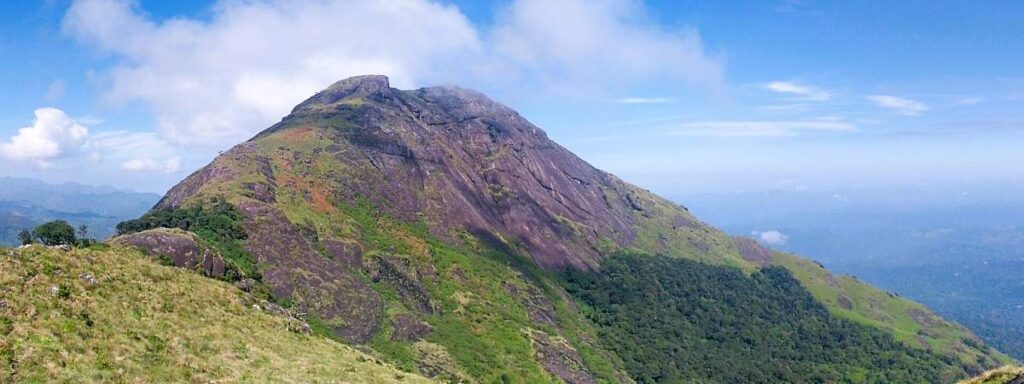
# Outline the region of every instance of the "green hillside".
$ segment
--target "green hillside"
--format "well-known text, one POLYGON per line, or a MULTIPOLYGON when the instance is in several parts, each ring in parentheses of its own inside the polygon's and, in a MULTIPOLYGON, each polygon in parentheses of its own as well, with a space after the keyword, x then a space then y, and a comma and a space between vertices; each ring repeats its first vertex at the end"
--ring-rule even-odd
POLYGON ((0 249, 0 382, 271 382, 322 383, 365 382, 369 383, 426 382, 423 378, 399 370, 377 358, 330 339, 288 331, 289 322, 252 306, 260 304, 233 286, 180 269, 158 265, 135 250, 120 248, 61 251, 38 246, 25 249, 0 249))
POLYGON ((866 381, 870 379, 918 382, 959 380, 1011 361, 960 326, 941 319, 922 306, 845 277, 834 276, 811 260, 772 252, 748 240, 735 239, 697 219, 684 208, 595 168, 555 143, 517 113, 472 91, 444 86, 405 91, 390 88, 385 77, 367 76, 340 81, 296 107, 291 115, 248 142, 232 148, 173 188, 150 214, 119 226, 126 234, 166 226, 191 231, 222 254, 232 271, 221 279, 253 279, 275 302, 306 314, 316 334, 373 350, 401 369, 440 379, 522 383, 555 382, 585 383, 724 378, 742 362, 751 381, 866 381), (665 263, 699 275, 691 279, 661 279, 677 288, 651 287, 649 300, 630 303, 638 307, 619 316, 593 297, 618 294, 639 279, 628 273, 613 274, 616 254, 632 253, 640 263, 665 263), (689 319, 684 328, 649 328, 632 314, 673 315, 665 303, 708 312, 706 317, 689 319), (798 344, 779 344, 760 339, 726 341, 757 325, 802 341, 798 344), (594 293, 562 277, 569 270, 600 282, 594 293), (672 344, 637 353, 630 345, 651 346, 663 332, 675 332, 672 344), (735 362, 732 368, 710 362, 698 368, 699 358, 735 362), (771 300, 754 300, 761 288, 771 300), (821 338, 820 344, 799 337, 821 338))

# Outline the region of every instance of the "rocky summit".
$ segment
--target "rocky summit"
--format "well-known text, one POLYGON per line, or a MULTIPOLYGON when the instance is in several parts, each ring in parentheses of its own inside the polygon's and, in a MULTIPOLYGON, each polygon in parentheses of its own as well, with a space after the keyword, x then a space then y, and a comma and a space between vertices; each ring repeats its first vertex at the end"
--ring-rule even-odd
MULTIPOLYGON (((292 114, 248 143, 233 150, 228 156, 249 156, 262 141, 278 139, 323 140, 331 143, 310 153, 291 150, 291 160, 285 156, 281 165, 288 167, 336 162, 346 166, 324 175, 321 185, 303 186, 311 204, 318 199, 340 199, 346 201, 365 198, 388 215, 407 221, 424 220, 433 235, 452 240, 460 230, 507 245, 515 244, 546 269, 597 267, 603 247, 634 247, 646 239, 638 239, 640 228, 655 216, 669 221, 675 231, 701 228, 683 208, 654 197, 594 167, 547 138, 546 134, 514 111, 474 91, 453 87, 430 87, 408 92, 390 88, 386 76, 363 76, 340 81, 296 107, 292 114)), ((198 187, 234 175, 214 164, 170 191, 160 207, 178 206, 196 194, 198 187)), ((273 205, 277 189, 294 187, 274 176, 289 169, 276 170, 270 156, 256 156, 252 160, 268 165, 263 170, 264 183, 248 185, 256 199, 273 205)), ((696 245, 705 240, 696 231, 692 237, 696 245)), ((668 251, 667 244, 659 244, 659 250, 668 251)))
POLYGON ((210 277, 232 281, 290 311, 304 314, 314 334, 364 346, 404 371, 452 381, 558 382, 789 381, 952 381, 1011 361, 959 325, 943 320, 923 306, 873 288, 851 277, 832 275, 819 264, 788 254, 774 252, 748 239, 736 239, 699 221, 684 208, 594 167, 556 143, 517 112, 474 91, 453 86, 400 90, 391 88, 385 76, 362 76, 341 80, 303 102, 278 123, 228 151, 171 189, 151 213, 118 227, 124 235, 170 226, 193 233, 198 244, 165 241, 168 231, 121 241, 150 248, 182 243, 185 256, 171 258, 175 265, 205 268, 199 254, 209 248, 225 265, 210 277))

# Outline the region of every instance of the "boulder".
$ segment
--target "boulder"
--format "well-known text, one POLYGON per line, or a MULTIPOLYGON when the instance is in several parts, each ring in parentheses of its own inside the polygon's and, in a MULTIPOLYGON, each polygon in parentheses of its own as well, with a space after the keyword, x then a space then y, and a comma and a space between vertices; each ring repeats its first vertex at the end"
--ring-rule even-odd
POLYGON ((223 277, 225 272, 225 262, 217 251, 202 244, 198 237, 193 233, 178 229, 158 228, 136 233, 119 236, 111 240, 110 244, 132 246, 140 249, 153 258, 167 260, 177 267, 198 271, 209 277, 223 277))

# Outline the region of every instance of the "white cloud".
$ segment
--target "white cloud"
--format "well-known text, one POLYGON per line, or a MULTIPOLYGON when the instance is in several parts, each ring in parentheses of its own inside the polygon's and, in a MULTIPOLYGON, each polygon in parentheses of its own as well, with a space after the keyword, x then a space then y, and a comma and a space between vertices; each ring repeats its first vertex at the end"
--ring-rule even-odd
POLYGON ((32 162, 42 168, 50 167, 50 160, 76 153, 88 139, 88 129, 68 116, 61 110, 54 108, 41 108, 35 110, 35 120, 32 126, 20 128, 17 134, 8 141, 0 144, 0 155, 11 160, 32 162))
POLYGON ((100 76, 106 79, 106 96, 111 102, 145 101, 155 112, 158 131, 173 144, 230 145, 263 129, 287 114, 294 105, 335 81, 354 75, 373 73, 389 75, 394 86, 402 88, 453 82, 470 86, 509 85, 533 92, 536 86, 592 87, 596 84, 687 81, 714 87, 721 81, 722 63, 706 55, 698 34, 691 30, 667 30, 650 21, 642 4, 634 0, 565 1, 517 0, 505 7, 489 31, 474 25, 455 7, 426 0, 223 1, 214 6, 212 15, 203 19, 176 18, 162 21, 151 20, 135 3, 125 0, 80 0, 73 3, 63 21, 67 34, 114 57, 116 64, 100 76))
POLYGON ((767 245, 776 246, 783 245, 788 241, 789 237, 786 235, 776 230, 768 230, 766 231, 753 231, 751 234, 759 241, 767 245))
POLYGON ((956 99, 956 103, 960 105, 975 105, 984 102, 985 98, 981 96, 974 96, 972 97, 963 97, 956 99))
POLYGON ((476 31, 456 8, 423 1, 327 1, 305 2, 279 1, 241 2, 228 1, 218 2, 209 21, 177 18, 161 22, 151 21, 133 2, 112 0, 76 1, 64 17, 65 32, 121 59, 109 72, 108 99, 117 102, 141 100, 154 107, 160 132, 172 143, 220 145, 238 142, 287 114, 294 105, 335 81, 358 74, 381 73, 389 75, 396 86, 409 87, 422 81, 437 81, 433 75, 446 68, 462 68, 462 57, 480 50, 476 31))
POLYGON ((175 148, 154 132, 107 131, 94 134, 84 148, 89 154, 90 160, 95 162, 105 160, 120 162, 121 170, 134 171, 151 171, 174 172, 181 170, 181 159, 175 148))
POLYGON ((133 159, 121 163, 121 167, 123 170, 130 171, 157 171, 169 173, 178 172, 181 168, 181 161, 180 157, 172 157, 161 162, 150 158, 133 159))
POLYGON ((511 62, 515 64, 514 70, 531 79, 537 84, 573 87, 585 87, 596 82, 606 83, 648 81, 664 82, 681 80, 717 87, 722 78, 723 66, 719 59, 707 56, 699 34, 693 30, 670 30, 662 27, 650 17, 642 2, 630 0, 564 0, 560 1, 538 0, 517 0, 508 5, 500 15, 492 35, 495 56, 500 63, 511 62))
POLYGON ((629 97, 625 98, 621 98, 613 100, 613 102, 624 104, 660 104, 669 103, 675 100, 670 98, 652 97, 629 97))
POLYGON ((789 120, 787 121, 708 121, 684 123, 666 133, 671 136, 700 136, 723 137, 778 137, 793 136, 803 132, 850 132, 858 130, 854 124, 842 121, 832 120, 789 120))
POLYGON ((773 81, 762 85, 766 89, 775 92, 789 94, 798 96, 803 99, 811 101, 825 101, 831 99, 831 94, 824 90, 818 88, 807 86, 792 82, 780 81, 773 81))
POLYGON ((914 100, 888 95, 871 95, 864 97, 868 100, 873 102, 880 107, 887 108, 899 113, 907 115, 918 115, 923 112, 929 110, 929 107, 924 103, 914 100))

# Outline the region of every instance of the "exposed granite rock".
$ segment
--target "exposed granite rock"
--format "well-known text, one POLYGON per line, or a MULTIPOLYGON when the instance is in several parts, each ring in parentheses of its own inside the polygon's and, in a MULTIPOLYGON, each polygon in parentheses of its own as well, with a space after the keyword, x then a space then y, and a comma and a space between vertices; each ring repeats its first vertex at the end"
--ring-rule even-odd
POLYGON ((430 325, 422 321, 414 314, 404 313, 393 316, 392 320, 393 332, 391 336, 391 340, 402 341, 417 341, 422 339, 430 333, 433 329, 430 325))
MULTIPOLYGON (((492 237, 504 248, 516 243, 545 269, 596 268, 608 243, 625 249, 635 245, 639 221, 664 216, 680 230, 699 225, 685 209, 655 197, 592 166, 552 141, 542 131, 513 110, 474 91, 448 86, 405 91, 391 88, 384 76, 361 76, 340 81, 297 106, 289 116, 246 143, 236 147, 171 190, 159 206, 179 206, 190 196, 201 192, 202 186, 241 177, 224 164, 241 161, 263 139, 279 133, 315 128, 315 137, 331 141, 318 156, 329 156, 346 165, 341 169, 332 169, 327 185, 322 186, 332 199, 346 201, 367 198, 384 214, 408 221, 425 220, 434 235, 451 241, 456 230, 492 237)), ((271 189, 283 181, 248 184, 247 197, 273 204, 271 189)), ((356 253, 350 249, 331 248, 323 246, 346 262, 354 262, 356 253)), ((314 159, 300 156, 289 161, 310 164, 314 159)), ((255 178, 274 179, 260 170, 255 178)), ((261 160, 256 158, 243 161, 258 164, 261 160)))
POLYGON ((420 341, 413 344, 413 350, 417 357, 417 363, 420 373, 428 377, 439 379, 444 382, 457 383, 468 383, 473 382, 462 370, 456 361, 443 346, 425 341, 420 341))
POLYGON ((528 284, 524 290, 513 284, 507 282, 502 284, 506 290, 519 300, 521 304, 526 310, 530 320, 536 323, 557 327, 557 317, 553 306, 549 299, 534 285, 528 284))
POLYGON ((773 255, 771 250, 765 247, 753 239, 744 237, 735 237, 734 241, 741 257, 746 260, 754 263, 760 266, 764 266, 770 264, 773 258, 773 255))
POLYGON ((345 242, 334 240, 324 240, 322 242, 326 250, 333 256, 335 260, 339 261, 354 270, 358 270, 362 268, 363 264, 363 250, 361 245, 357 242, 353 241, 345 242))
POLYGON ((214 250, 202 245, 198 238, 193 233, 177 229, 160 228, 119 236, 111 240, 112 244, 128 245, 139 248, 154 258, 165 257, 170 259, 176 267, 199 271, 207 276, 216 277, 224 276, 225 270, 225 264, 223 258, 214 250))
POLYGON ((551 337, 546 333, 535 330, 526 330, 533 341, 536 357, 541 364, 548 372, 569 384, 592 384, 597 382, 591 373, 587 371, 580 355, 568 342, 559 337, 551 337))
POLYGON ((392 256, 377 256, 375 268, 369 271, 371 279, 375 282, 386 282, 397 290, 402 300, 418 311, 427 314, 433 313, 433 305, 430 299, 429 293, 422 283, 419 272, 408 265, 406 260, 392 256))
POLYGON ((341 264, 320 255, 279 210, 264 202, 253 200, 243 202, 239 207, 245 217, 243 225, 249 236, 245 249, 262 265, 263 282, 269 285, 275 298, 291 300, 302 311, 317 315, 333 328, 336 334, 354 343, 366 343, 378 330, 383 310, 383 302, 378 293, 341 264))

